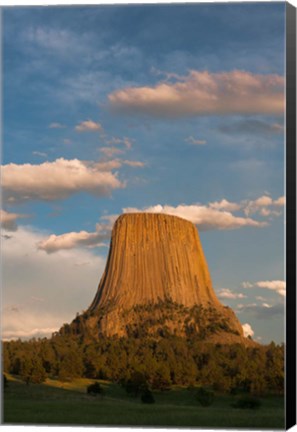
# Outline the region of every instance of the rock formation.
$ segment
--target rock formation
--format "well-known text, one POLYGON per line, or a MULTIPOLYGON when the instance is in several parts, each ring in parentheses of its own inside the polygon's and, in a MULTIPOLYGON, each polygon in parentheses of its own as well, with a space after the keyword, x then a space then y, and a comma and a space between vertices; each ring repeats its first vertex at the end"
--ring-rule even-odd
POLYGON ((131 213, 122 215, 116 220, 112 232, 109 254, 106 266, 93 302, 85 313, 72 322, 72 327, 77 325, 77 333, 82 325, 92 338, 98 338, 100 334, 126 336, 132 334, 163 334, 167 332, 182 335, 188 335, 194 331, 209 341, 226 343, 237 342, 248 342, 243 336, 242 327, 231 309, 221 304, 217 298, 213 289, 207 264, 196 227, 190 222, 179 217, 152 213, 131 213))

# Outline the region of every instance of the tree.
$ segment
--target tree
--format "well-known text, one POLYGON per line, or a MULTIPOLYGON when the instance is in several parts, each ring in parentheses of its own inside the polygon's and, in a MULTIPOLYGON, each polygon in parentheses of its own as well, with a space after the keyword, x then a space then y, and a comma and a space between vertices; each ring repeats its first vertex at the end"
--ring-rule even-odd
POLYGON ((69 351, 62 359, 59 366, 58 378, 62 381, 67 381, 73 379, 71 378, 80 377, 83 375, 83 365, 82 360, 78 353, 77 352, 75 353, 71 351, 69 351))
POLYGON ((23 378, 27 385, 29 385, 29 383, 34 383, 39 384, 45 381, 46 377, 46 373, 41 361, 42 360, 38 357, 35 357, 31 358, 23 358, 21 361, 20 372, 20 376, 23 378))
POLYGON ((153 378, 152 383, 152 388, 155 389, 163 391, 166 390, 170 389, 171 383, 170 371, 168 365, 165 363, 161 363, 156 372, 153 378))

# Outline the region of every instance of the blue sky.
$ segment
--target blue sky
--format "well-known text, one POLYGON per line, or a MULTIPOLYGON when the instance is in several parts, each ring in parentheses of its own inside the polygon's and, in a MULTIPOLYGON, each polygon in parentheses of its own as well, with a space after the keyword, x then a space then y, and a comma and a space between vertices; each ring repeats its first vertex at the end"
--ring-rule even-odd
POLYGON ((111 225, 117 216, 124 211, 140 210, 177 214, 192 221, 198 228, 216 292, 222 302, 234 308, 245 329, 261 342, 284 341, 283 310, 285 296, 284 259, 284 50, 285 3, 238 4, 203 4, 64 7, 16 7, 3 9, 3 147, 2 162, 3 192, 2 213, 4 305, 3 336, 7 338, 49 334, 71 319, 77 311, 87 308, 95 293, 105 262, 111 225))

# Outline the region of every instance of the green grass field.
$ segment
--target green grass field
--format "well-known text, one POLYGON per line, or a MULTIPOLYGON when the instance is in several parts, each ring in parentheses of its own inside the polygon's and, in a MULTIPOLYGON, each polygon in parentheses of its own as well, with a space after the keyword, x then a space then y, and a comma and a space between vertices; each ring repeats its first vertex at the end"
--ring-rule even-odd
POLYGON ((4 390, 3 419, 4 424, 93 425, 111 425, 177 427, 238 428, 275 429, 284 429, 284 402, 282 397, 268 397, 262 400, 262 405, 258 410, 240 409, 231 408, 231 404, 235 401, 235 396, 227 396, 217 395, 212 406, 204 408, 198 405, 194 396, 196 391, 180 388, 175 388, 169 391, 154 393, 156 403, 151 405, 143 404, 140 400, 127 395, 124 389, 117 385, 102 381, 100 383, 105 391, 104 397, 86 395, 86 387, 94 380, 78 379, 68 383, 64 383, 54 380, 48 380, 42 385, 33 384, 27 385, 16 379, 9 378, 8 387, 4 390))

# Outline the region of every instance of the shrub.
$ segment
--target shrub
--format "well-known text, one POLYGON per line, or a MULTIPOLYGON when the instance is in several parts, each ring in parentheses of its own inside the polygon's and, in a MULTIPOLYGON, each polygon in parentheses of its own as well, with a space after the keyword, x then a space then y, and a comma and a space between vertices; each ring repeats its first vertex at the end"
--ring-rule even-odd
POLYGON ((152 393, 149 389, 147 389, 142 393, 141 397, 141 401, 144 403, 149 404, 155 403, 155 399, 152 393))
POLYGON ((138 396, 139 392, 144 391, 146 390, 147 386, 146 378, 145 377, 143 373, 137 371, 132 374, 132 375, 130 379, 126 382, 124 386, 128 394, 132 394, 135 398, 136 397, 138 396))
POLYGON ((254 397, 250 396, 240 397, 234 404, 231 405, 235 408, 246 409, 256 409, 260 408, 261 405, 261 401, 258 399, 254 397))
POLYGON ((200 388, 199 388, 196 395, 196 399, 197 399, 201 406, 205 407, 209 406, 213 403, 214 399, 214 394, 213 392, 202 387, 200 388))
POLYGON ((93 395, 103 395, 104 392, 101 386, 98 382, 94 382, 96 383, 90 384, 87 388, 87 393, 93 395))

